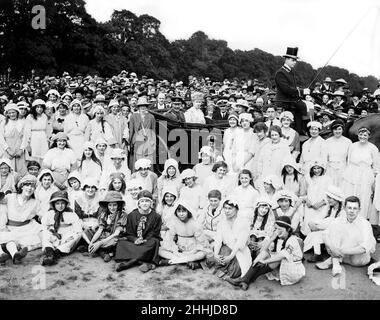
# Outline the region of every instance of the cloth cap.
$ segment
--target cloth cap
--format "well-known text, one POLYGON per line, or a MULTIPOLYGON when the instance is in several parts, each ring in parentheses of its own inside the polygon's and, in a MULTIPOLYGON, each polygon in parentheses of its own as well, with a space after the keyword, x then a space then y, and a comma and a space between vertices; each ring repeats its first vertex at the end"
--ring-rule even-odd
POLYGON ((153 201, 153 198, 152 193, 147 190, 143 190, 139 192, 138 197, 137 196, 138 201, 145 199, 148 200, 153 201))
POLYGON ((17 184, 17 188, 20 189, 22 188, 22 186, 28 183, 32 183, 32 184, 36 185, 37 181, 37 178, 34 176, 30 174, 27 174, 19 180, 17 184))
POLYGON ((46 102, 44 100, 40 99, 37 99, 33 101, 32 106, 33 107, 39 105, 45 105, 46 107, 46 102))
POLYGON ((150 168, 151 166, 151 160, 145 158, 141 158, 136 161, 134 166, 136 171, 137 170, 141 169, 150 168))
POLYGON ((285 111, 281 113, 280 116, 280 121, 284 118, 289 118, 293 123, 294 119, 294 115, 289 111, 285 111))
POLYGON ((14 110, 18 112, 19 112, 19 109, 17 104, 13 103, 8 103, 4 108, 4 113, 8 112, 10 110, 14 110))
POLYGON ((326 192, 326 195, 340 202, 343 202, 345 198, 345 196, 342 190, 338 187, 334 185, 329 185, 326 192))
POLYGON ((49 174, 51 176, 52 180, 53 183, 54 181, 54 177, 52 171, 49 169, 42 169, 37 178, 39 182, 40 181, 41 182, 42 177, 47 174, 49 174))
POLYGON ((316 121, 310 121, 307 125, 307 127, 315 127, 319 129, 320 131, 322 128, 322 124, 320 122, 316 121))
POLYGON ((50 94, 51 95, 52 94, 58 96, 56 97, 60 97, 60 95, 58 91, 54 89, 50 89, 47 93, 46 95, 48 98, 50 94))
POLYGON ((272 185, 275 190, 279 190, 282 186, 283 185, 281 180, 278 176, 274 175, 269 175, 264 178, 263 179, 263 183, 267 183, 271 185, 272 185))
POLYGON ((254 121, 252 115, 253 114, 247 113, 243 113, 239 115, 239 122, 243 119, 245 119, 249 121, 249 122, 253 122, 254 121))
POLYGON ((197 178, 196 172, 192 169, 184 169, 186 170, 182 171, 181 175, 181 179, 184 180, 184 179, 193 177, 197 178))
POLYGON ((94 178, 89 177, 87 178, 83 181, 83 185, 82 190, 84 190, 87 186, 91 187, 95 186, 98 190, 98 181, 94 178))
POLYGON ((256 208, 257 208, 261 205, 268 205, 269 207, 273 207, 273 203, 272 202, 268 197, 264 196, 258 198, 256 204, 256 208))
POLYGON ((53 141, 58 140, 64 140, 68 141, 69 139, 69 137, 63 132, 59 132, 55 134, 52 139, 53 141))
POLYGON ((116 148, 112 150, 112 153, 110 157, 111 159, 118 158, 125 159, 126 157, 125 151, 122 149, 120 148, 116 148))
POLYGON ((234 118, 238 121, 239 121, 239 117, 236 113, 232 112, 231 112, 228 117, 228 121, 230 118, 234 118))
POLYGON ((292 231, 293 229, 291 225, 291 221, 290 217, 286 216, 281 216, 276 219, 275 224, 276 224, 281 227, 282 227, 290 228, 292 231))

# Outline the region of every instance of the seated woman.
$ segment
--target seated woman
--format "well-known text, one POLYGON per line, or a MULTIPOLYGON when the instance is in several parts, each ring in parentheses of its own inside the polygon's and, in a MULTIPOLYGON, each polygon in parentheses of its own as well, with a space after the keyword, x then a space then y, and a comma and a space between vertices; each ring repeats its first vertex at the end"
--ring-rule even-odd
POLYGON ((55 191, 50 198, 50 210, 41 218, 41 224, 43 229, 42 236, 42 245, 43 255, 41 259, 41 265, 45 266, 45 265, 49 266, 57 263, 58 258, 62 254, 67 254, 72 252, 81 238, 82 232, 82 225, 80 219, 70 208, 68 194, 66 191, 55 191))
MULTIPOLYGON (((18 176, 13 170, 11 162, 8 158, 1 158, 0 161, 0 192, 9 193, 16 192, 16 191, 15 187, 18 176)), ((1 210, 1 205, 0 208, 1 210)))
POLYGON ((327 202, 328 204, 325 208, 326 212, 325 216, 321 219, 313 220, 309 221, 309 227, 311 231, 307 236, 304 241, 304 253, 313 248, 314 254, 306 261, 311 262, 318 262, 322 261, 321 248, 322 243, 323 245, 323 233, 334 220, 341 215, 345 215, 343 208, 344 195, 342 190, 336 186, 330 185, 326 191, 327 202))
POLYGON ((257 200, 256 207, 254 213, 253 219, 250 223, 250 233, 248 246, 251 251, 251 255, 254 260, 261 249, 263 240, 272 234, 274 230, 274 224, 275 220, 272 208, 273 205, 269 199, 265 197, 261 197, 257 200))
POLYGON ((263 243, 259 254, 255 259, 252 265, 244 276, 237 279, 226 278, 229 283, 238 286, 244 290, 248 289, 250 283, 254 282, 260 275, 269 273, 267 276, 269 280, 276 280, 280 281, 281 285, 291 285, 300 281, 305 275, 305 268, 302 262, 303 255, 302 242, 299 238, 292 234, 291 222, 289 217, 283 216, 277 219, 275 223, 275 230, 271 236, 266 238, 263 243))
POLYGON ((157 213, 160 214, 162 221, 161 234, 161 236, 164 240, 166 234, 169 229, 169 226, 174 217, 174 212, 177 206, 178 194, 177 189, 173 186, 167 186, 163 191, 163 199, 161 199, 160 203, 157 208, 157 213))
POLYGON ((217 232, 217 228, 221 220, 224 219, 223 208, 221 200, 221 192, 218 190, 211 190, 208 194, 208 203, 200 212, 198 216, 198 222, 201 226, 203 228, 203 232, 205 236, 209 243, 214 242, 217 232))
POLYGON ((245 218, 239 217, 238 213, 239 209, 238 202, 234 199, 227 199, 223 204, 225 218, 219 223, 214 244, 214 257, 216 274, 220 278, 228 279, 229 278, 236 278, 245 275, 249 268, 252 262, 250 251, 247 245, 249 237, 249 224, 245 218))
POLYGON ((325 175, 325 163, 318 159, 316 159, 310 166, 310 177, 306 177, 307 185, 307 196, 302 200, 306 204, 304 212, 303 221, 301 225, 301 232, 306 236, 310 231, 309 225, 309 221, 318 220, 322 219, 325 214, 326 200, 325 191, 328 186, 332 184, 332 180, 329 176, 325 175))
POLYGON ((34 176, 28 174, 21 178, 17 185, 17 193, 10 193, 6 195, 0 192, 0 203, 6 205, 7 213, 5 228, 0 233, 0 242, 1 246, 0 251, 1 262, 5 262, 7 259, 12 258, 14 264, 20 264, 22 259, 26 256, 27 252, 41 247, 42 227, 34 218, 40 214, 39 203, 34 196, 37 180, 34 176))
POLYGON ((184 186, 180 189, 180 198, 186 202, 191 203, 194 210, 194 215, 197 219, 199 209, 203 208, 204 203, 203 188, 197 184, 197 178, 195 171, 191 169, 185 169, 181 174, 181 178, 184 186))
POLYGON ((48 212, 50 208, 50 201, 51 195, 55 192, 59 190, 54 184, 54 180, 52 172, 48 169, 43 169, 40 173, 39 177, 37 178, 39 183, 38 182, 37 187, 35 191, 35 198, 39 201, 40 205, 41 215, 42 216, 48 212))
POLYGON ((27 168, 27 173, 36 177, 38 177, 41 167, 41 165, 36 161, 35 161, 31 160, 33 161, 28 161, 27 168))
POLYGON ((281 216, 288 216, 291 220, 291 224, 294 231, 297 230, 300 223, 300 213, 299 209, 300 203, 298 199, 294 193, 286 189, 282 189, 277 194, 277 198, 276 205, 273 209, 275 219, 281 216))
POLYGON ((125 203, 120 193, 116 191, 108 191, 103 200, 99 201, 100 210, 99 221, 99 227, 89 243, 88 250, 91 255, 99 254, 105 262, 111 261, 118 239, 119 235, 123 230, 123 222, 126 218, 125 212, 123 209, 125 203))
POLYGON ((140 267, 140 271, 146 272, 155 268, 159 261, 159 247, 161 239, 160 234, 162 222, 161 216, 152 209, 153 197, 149 191, 143 190, 138 194, 138 208, 132 211, 127 217, 126 221, 123 222, 123 227, 126 227, 125 232, 119 240, 116 247, 115 261, 119 262, 116 266, 116 271, 119 272, 129 268, 141 262, 143 263, 140 267))
POLYGON ((94 179, 88 178, 83 182, 83 186, 82 188, 83 192, 81 197, 76 200, 74 206, 74 211, 82 221, 82 226, 83 230, 82 237, 84 241, 81 241, 84 245, 79 245, 78 251, 83 252, 88 251, 87 247, 90 243, 93 236, 98 228, 99 223, 98 221, 99 211, 98 213, 99 205, 99 198, 98 187, 97 183, 94 179))
POLYGON ((283 162, 283 167, 281 173, 281 179, 283 183, 285 189, 292 191, 297 197, 306 196, 307 187, 305 178, 300 171, 299 166, 296 162, 294 158, 291 156, 285 158, 283 162))
POLYGON ((272 200, 272 203, 275 203, 277 198, 278 191, 282 189, 283 185, 279 177, 278 177, 274 175, 270 175, 265 177, 262 181, 263 183, 263 187, 261 191, 260 189, 260 195, 266 197, 268 197, 271 202, 272 200))
POLYGON ((68 194, 71 208, 75 208, 75 201, 81 197, 83 192, 82 193, 81 186, 81 180, 82 182, 80 175, 77 171, 73 171, 68 177, 67 183, 68 185, 68 194))
POLYGON ((170 220, 168 233, 163 242, 159 250, 159 255, 166 260, 160 260, 160 265, 177 264, 186 263, 190 269, 196 269, 201 267, 199 261, 204 259, 206 255, 206 244, 201 227, 193 217, 191 205, 183 201, 179 201, 176 206, 173 219, 170 220), (173 241, 176 236, 178 238, 177 242, 173 241))
POLYGON ((132 179, 126 183, 126 187, 127 193, 125 197, 126 204, 125 209, 126 213, 128 214, 132 212, 133 210, 137 209, 138 199, 138 195, 143 189, 141 183, 141 181, 136 179, 132 179))
POLYGON ((134 166, 136 171, 132 174, 132 179, 137 179, 141 181, 141 185, 143 189, 143 190, 147 190, 152 193, 153 197, 153 198, 156 202, 158 196, 157 183, 158 178, 156 173, 154 173, 151 169, 152 164, 150 160, 146 158, 141 158, 136 161, 134 166))
POLYGON ((233 180, 233 176, 228 175, 228 167, 226 162, 222 161, 217 161, 212 168, 213 174, 206 179, 203 186, 204 198, 212 190, 219 190, 222 195, 222 199, 225 199, 230 193, 231 189, 238 184, 233 180))
POLYGON ((108 191, 115 191, 120 192, 124 201, 126 200, 127 193, 126 190, 126 183, 124 179, 124 175, 123 174, 119 172, 115 172, 110 175, 110 183, 108 187, 108 191))
POLYGON ((158 192, 158 200, 159 202, 162 198, 163 194, 162 195, 163 189, 167 186, 172 185, 176 188, 178 192, 182 186, 182 181, 180 177, 180 172, 178 166, 178 162, 174 159, 167 159, 165 162, 164 169, 161 176, 159 177, 157 182, 158 192))
POLYGON ((254 188, 253 183, 253 179, 251 171, 244 169, 240 171, 238 178, 239 179, 238 186, 232 190, 232 197, 238 199, 239 203, 239 213, 250 220, 252 220, 255 208, 255 204, 260 195, 258 191, 254 188))

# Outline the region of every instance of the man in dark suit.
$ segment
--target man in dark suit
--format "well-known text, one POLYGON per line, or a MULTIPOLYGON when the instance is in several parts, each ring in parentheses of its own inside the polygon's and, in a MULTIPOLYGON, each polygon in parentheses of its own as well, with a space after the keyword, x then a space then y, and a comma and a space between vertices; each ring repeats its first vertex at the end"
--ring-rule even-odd
MULTIPOLYGON (((298 51, 298 47, 294 48, 287 48, 287 52, 284 56, 285 60, 284 65, 276 72, 275 77, 275 81, 277 89, 276 102, 284 107, 284 109, 289 111, 293 113, 295 118, 295 129, 299 134, 303 134, 305 130, 302 119, 302 116, 307 115, 307 109, 305 103, 301 99, 301 93, 299 88, 297 87, 294 69, 298 59, 297 55, 298 51)), ((309 93, 311 93, 306 91, 310 89, 305 89, 304 94, 309 93)))
POLYGON ((229 114, 227 109, 228 107, 228 100, 223 98, 220 98, 217 102, 217 107, 213 114, 212 119, 215 120, 223 120, 227 121, 228 120, 228 116, 229 114))

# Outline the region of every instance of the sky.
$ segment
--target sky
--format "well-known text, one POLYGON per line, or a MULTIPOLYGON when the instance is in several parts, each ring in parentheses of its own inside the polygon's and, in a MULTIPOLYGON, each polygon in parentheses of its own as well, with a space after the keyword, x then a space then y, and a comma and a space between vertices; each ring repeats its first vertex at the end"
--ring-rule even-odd
POLYGON ((231 49, 251 50, 257 48, 276 55, 284 55, 287 47, 299 47, 298 54, 302 61, 308 62, 315 68, 322 67, 333 56, 328 64, 348 69, 360 76, 373 75, 380 79, 380 0, 236 0, 92 0, 85 0, 87 11, 98 21, 104 22, 110 19, 113 10, 127 9, 137 15, 148 14, 161 21, 160 31, 168 40, 187 39, 195 32, 200 30, 206 33, 211 39, 226 40, 231 49))

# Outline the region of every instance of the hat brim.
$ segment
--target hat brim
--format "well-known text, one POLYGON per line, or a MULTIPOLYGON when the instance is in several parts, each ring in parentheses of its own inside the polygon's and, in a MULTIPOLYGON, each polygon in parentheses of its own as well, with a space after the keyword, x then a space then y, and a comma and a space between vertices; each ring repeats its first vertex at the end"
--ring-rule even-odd
POLYGON ((123 200, 109 200, 105 201, 107 200, 101 200, 103 201, 99 201, 99 205, 108 205, 106 204, 114 202, 119 203, 123 203, 121 204, 125 205, 125 201, 123 200))
POLYGON ((65 201, 68 205, 70 201, 69 200, 69 199, 61 197, 58 197, 54 198, 49 201, 50 203, 55 202, 59 200, 62 200, 65 201))
POLYGON ((283 55, 284 58, 291 58, 297 60, 301 59, 297 56, 289 55, 283 55))

